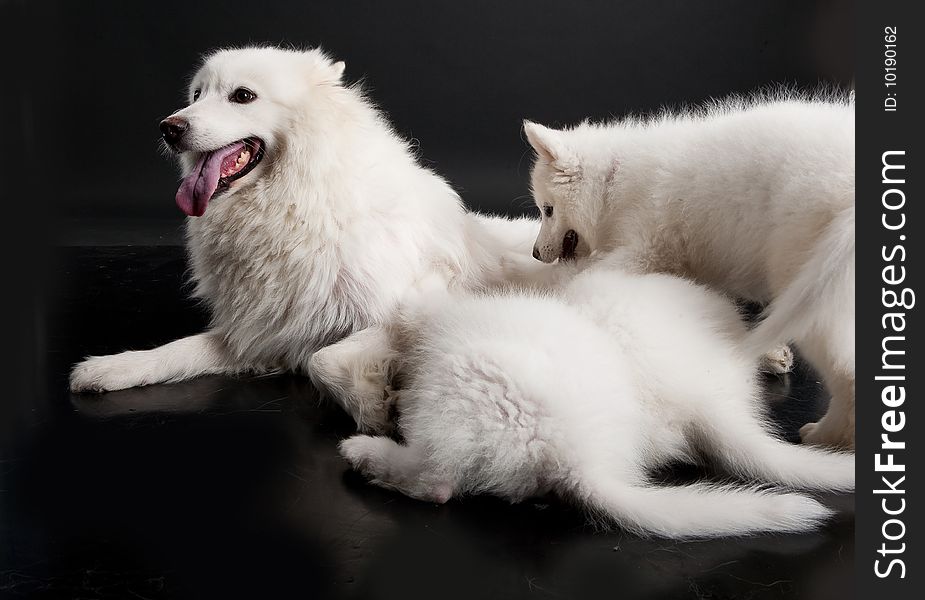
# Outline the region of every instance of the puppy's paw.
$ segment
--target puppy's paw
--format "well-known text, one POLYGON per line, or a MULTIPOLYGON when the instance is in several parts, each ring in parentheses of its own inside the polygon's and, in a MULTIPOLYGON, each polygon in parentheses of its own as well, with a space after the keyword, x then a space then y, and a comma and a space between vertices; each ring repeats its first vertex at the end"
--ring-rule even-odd
POLYGON ((394 403, 394 396, 387 384, 388 361, 354 364, 347 363, 332 350, 322 349, 314 354, 310 359, 308 372, 311 380, 323 395, 342 407, 355 421, 360 432, 371 434, 388 434, 393 427, 391 410, 394 403))
POLYGON ((837 428, 825 427, 822 421, 814 423, 809 423, 800 428, 800 432, 801 442, 805 444, 825 447, 843 450, 853 450, 855 442, 853 430, 838 430, 837 428))
POLYGON ((309 358, 306 372, 313 385, 326 397, 332 397, 336 399, 338 395, 338 381, 341 371, 340 366, 334 359, 330 346, 317 351, 309 358))
POLYGON ((366 475, 370 475, 369 469, 371 460, 377 455, 380 444, 376 438, 366 435, 356 435, 340 442, 338 449, 340 454, 350 465, 354 469, 366 475))
POLYGON ((395 429, 395 404, 398 393, 387 386, 383 389, 372 386, 363 394, 356 394, 351 399, 351 413, 357 424, 359 432, 371 435, 390 435, 395 429))
POLYGON ((794 362, 794 355, 792 349, 787 345, 783 345, 765 354, 761 362, 760 368, 762 372, 774 374, 785 374, 791 372, 794 362))
POLYGON ((427 485, 422 483, 414 492, 409 494, 416 499, 426 502, 441 505, 447 503, 453 497, 454 493, 453 487, 447 483, 439 483, 427 485))
POLYGON ((818 423, 814 422, 812 423, 808 423, 802 426, 799 431, 802 444, 813 444, 816 437, 816 431, 818 427, 818 423))
POLYGON ((132 360, 125 359, 128 353, 114 355, 90 357, 74 366, 69 376, 69 387, 72 392, 104 392, 125 389, 145 384, 132 360))

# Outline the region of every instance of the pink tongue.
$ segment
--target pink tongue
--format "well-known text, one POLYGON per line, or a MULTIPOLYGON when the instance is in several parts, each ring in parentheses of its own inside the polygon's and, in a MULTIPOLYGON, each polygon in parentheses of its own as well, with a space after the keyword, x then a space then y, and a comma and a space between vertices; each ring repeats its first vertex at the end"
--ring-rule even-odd
POLYGON ((230 158, 234 159, 245 147, 244 142, 237 142, 230 145, 208 153, 203 154, 193 169, 182 181, 176 195, 176 202, 179 208, 188 216, 200 216, 204 214, 208 203, 216 190, 221 176, 222 166, 226 159, 230 158))

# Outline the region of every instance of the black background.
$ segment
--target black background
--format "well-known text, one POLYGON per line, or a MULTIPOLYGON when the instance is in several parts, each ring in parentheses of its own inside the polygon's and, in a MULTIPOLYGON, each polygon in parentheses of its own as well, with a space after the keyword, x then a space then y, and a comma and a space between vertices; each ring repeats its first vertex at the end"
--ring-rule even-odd
POLYGON ((820 83, 849 84, 854 75, 853 3, 829 0, 572 2, 427 2, 236 2, 210 0, 195 2, 23 2, 17 6, 37 29, 16 54, 40 61, 26 72, 24 123, 39 162, 42 202, 55 198, 67 241, 79 234, 92 238, 102 222, 124 227, 123 241, 134 242, 130 219, 163 219, 175 227, 182 218, 173 201, 177 180, 176 166, 159 154, 157 122, 183 104, 186 83, 203 53, 220 46, 268 43, 306 47, 320 45, 347 64, 347 80, 361 80, 403 135, 418 140, 423 161, 448 178, 474 209, 519 213, 528 204, 525 194, 530 157, 520 129, 524 117, 553 125, 653 110, 783 83, 811 89, 820 83))

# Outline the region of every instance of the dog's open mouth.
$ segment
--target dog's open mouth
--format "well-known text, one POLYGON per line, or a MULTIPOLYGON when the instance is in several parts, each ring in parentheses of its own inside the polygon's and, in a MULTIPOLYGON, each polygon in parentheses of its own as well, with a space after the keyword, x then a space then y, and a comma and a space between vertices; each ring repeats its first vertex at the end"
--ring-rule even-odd
POLYGON ((203 153, 194 167, 181 183, 176 196, 177 205, 188 216, 203 216, 210 199, 230 188, 232 182, 245 176, 262 160, 264 153, 264 145, 259 138, 250 137, 212 151, 203 153))
POLYGON ((560 257, 560 260, 571 260, 575 259, 576 251, 578 244, 578 233, 574 230, 568 230, 563 237, 562 249, 560 257))

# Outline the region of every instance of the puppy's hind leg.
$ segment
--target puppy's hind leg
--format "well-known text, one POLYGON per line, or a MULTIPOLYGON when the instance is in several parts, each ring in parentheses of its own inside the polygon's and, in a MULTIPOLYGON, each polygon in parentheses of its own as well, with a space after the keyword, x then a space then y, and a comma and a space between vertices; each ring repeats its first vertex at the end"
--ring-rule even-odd
POLYGON ((174 341, 154 349, 142 351, 129 351, 114 355, 89 357, 72 368, 69 385, 72 392, 92 391, 102 392, 160 383, 181 381, 203 375, 241 372, 249 368, 233 358, 218 335, 209 331, 174 341))
POLYGON ((390 413, 394 398, 389 386, 389 377, 392 363, 395 358, 386 327, 374 326, 358 332, 336 343, 315 352, 309 360, 308 373, 314 385, 326 395, 343 407, 354 419, 360 431, 375 433, 387 433, 391 428, 390 413))
POLYGON ((809 444, 839 448, 853 449, 855 436, 855 373, 854 318, 853 303, 832 318, 822 322, 799 341, 801 349, 812 364, 820 373, 830 394, 830 400, 827 412, 818 422, 805 425, 800 431, 802 441, 809 444))
POLYGON ((447 482, 435 480, 426 470, 423 451, 412 446, 400 445, 389 437, 357 435, 343 441, 339 447, 340 454, 350 463, 352 467, 371 479, 371 483, 387 489, 395 490, 415 499, 442 504, 448 501, 453 495, 453 486, 447 482))
POLYGON ((808 444, 854 450, 855 426, 855 384, 854 377, 843 373, 830 373, 825 379, 826 385, 831 392, 829 407, 825 415, 818 422, 805 424, 800 430, 801 441, 808 444))
POLYGON ((832 396, 829 412, 819 423, 806 426, 801 432, 804 442, 835 447, 854 448, 855 309, 855 210, 853 205, 835 217, 816 242, 796 277, 777 295, 766 311, 766 317, 749 334, 745 349, 746 354, 757 356, 782 339, 796 342, 802 353, 822 376, 832 396))

